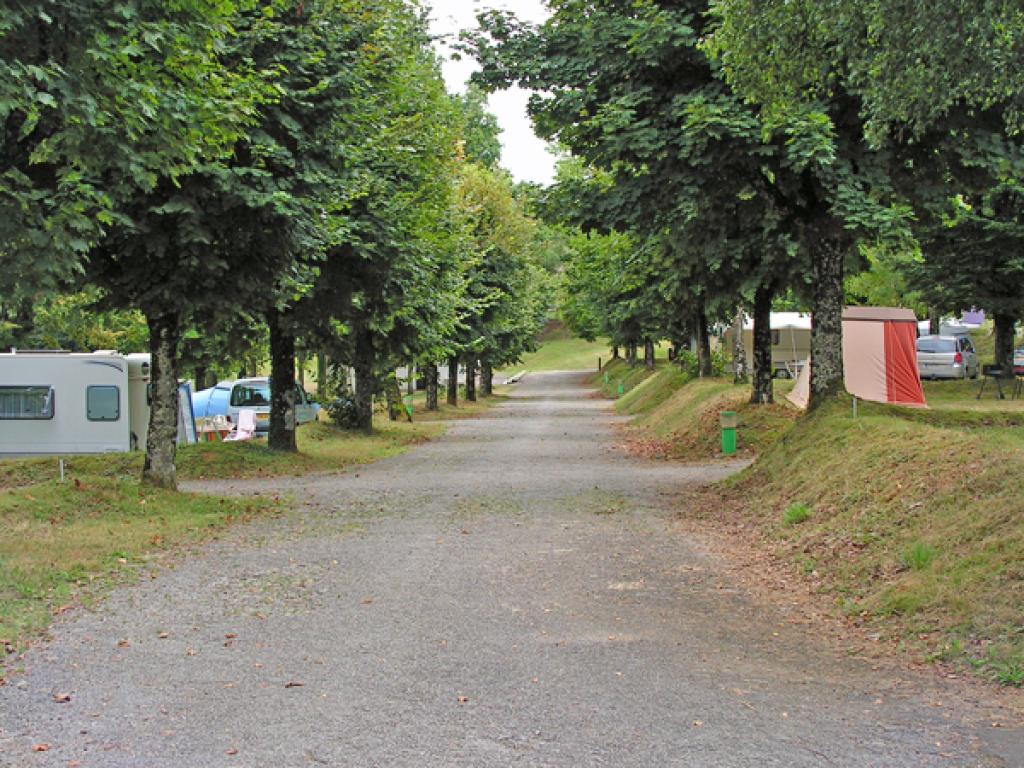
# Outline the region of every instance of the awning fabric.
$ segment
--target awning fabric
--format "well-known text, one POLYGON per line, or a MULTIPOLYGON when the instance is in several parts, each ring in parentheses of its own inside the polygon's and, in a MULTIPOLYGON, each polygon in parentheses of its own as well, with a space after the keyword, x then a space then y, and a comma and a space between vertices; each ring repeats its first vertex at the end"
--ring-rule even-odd
MULTIPOLYGON (((917 321, 912 311, 901 308, 873 307, 850 307, 843 312, 843 349, 844 383, 847 391, 863 400, 915 407, 927 407, 919 375, 916 356, 917 321)), ((809 400, 809 390, 811 361, 809 360, 802 370, 788 399, 799 407, 806 408, 809 400)))

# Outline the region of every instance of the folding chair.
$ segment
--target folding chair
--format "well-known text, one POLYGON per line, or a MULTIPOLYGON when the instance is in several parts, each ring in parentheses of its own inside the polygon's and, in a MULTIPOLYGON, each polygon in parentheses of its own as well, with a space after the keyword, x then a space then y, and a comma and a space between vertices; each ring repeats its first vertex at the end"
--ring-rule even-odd
POLYGON ((1003 369, 997 365, 991 365, 987 364, 982 366, 983 381, 975 399, 980 400, 989 381, 994 381, 997 391, 997 397, 1001 400, 1005 399, 1002 386, 1003 373, 1003 369))
POLYGON ((232 430, 224 439, 224 441, 239 441, 252 439, 255 433, 255 411, 251 409, 241 409, 238 414, 238 422, 232 430))

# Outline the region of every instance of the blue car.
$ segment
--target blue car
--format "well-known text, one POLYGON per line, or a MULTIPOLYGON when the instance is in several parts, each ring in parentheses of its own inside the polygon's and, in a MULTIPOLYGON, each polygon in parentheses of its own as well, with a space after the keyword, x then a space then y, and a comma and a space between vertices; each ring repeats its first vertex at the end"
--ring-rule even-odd
MULTIPOLYGON (((231 423, 237 423, 239 411, 246 409, 255 411, 257 434, 264 434, 269 430, 270 407, 270 380, 266 376, 244 379, 223 381, 210 388, 194 393, 192 398, 193 410, 197 419, 216 416, 226 416, 231 423)), ((295 388, 295 412, 297 425, 317 420, 320 405, 313 401, 297 382, 295 388)))

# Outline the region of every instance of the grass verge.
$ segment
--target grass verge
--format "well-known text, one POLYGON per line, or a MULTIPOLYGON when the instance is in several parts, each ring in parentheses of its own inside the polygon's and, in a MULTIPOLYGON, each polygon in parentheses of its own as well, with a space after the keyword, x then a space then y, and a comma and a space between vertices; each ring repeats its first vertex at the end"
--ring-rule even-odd
POLYGON ((783 395, 792 387, 792 382, 775 382, 777 404, 766 406, 754 406, 749 403, 750 394, 749 385, 738 385, 725 378, 693 378, 672 364, 660 364, 653 373, 638 365, 631 369, 621 360, 609 365, 609 385, 605 387, 603 376, 594 377, 593 382, 607 396, 615 396, 615 381, 621 376, 626 390, 614 405, 619 413, 636 417, 626 435, 626 447, 634 452, 649 456, 693 460, 706 460, 721 457, 719 415, 722 410, 736 411, 739 417, 737 456, 751 457, 771 446, 795 421, 799 411, 785 403, 783 395))
MULTIPOLYGON (((50 481, 0 492, 0 645, 9 659, 48 626, 53 615, 63 612, 69 604, 100 593, 102 589, 147 565, 157 562, 175 548, 207 538, 211 533, 237 519, 246 519, 278 509, 272 501, 260 499, 235 500, 144 488, 132 479, 86 474, 62 483, 50 481)), ((4 678, 5 659, 0 656, 0 682, 4 678)))
MULTIPOLYGON (((756 532, 762 543, 828 598, 847 620, 919 658, 945 661, 968 667, 1002 684, 1019 685, 1024 678, 1024 484, 1024 439, 1015 428, 925 424, 908 411, 871 406, 854 420, 846 403, 837 401, 798 421, 750 469, 710 493, 716 495, 714 524, 756 532), (807 509, 796 517, 792 509, 807 509)), ((701 517, 700 504, 686 514, 701 517)))
MULTIPOLYGON (((1024 682, 1024 482, 1024 419, 1016 401, 975 401, 976 382, 925 383, 931 410, 906 409, 863 402, 855 419, 846 396, 804 417, 786 404, 751 406, 748 388, 724 379, 692 379, 668 366, 636 379, 615 405, 619 412, 636 416, 627 435, 627 447, 648 455, 704 460, 720 456, 718 413, 725 409, 738 411, 740 452, 757 458, 752 467, 721 485, 696 492, 681 515, 745 539, 824 598, 841 618, 918 659, 949 662, 1003 684, 1019 686, 1024 682)), ((779 401, 790 383, 776 382, 776 397, 779 401)))

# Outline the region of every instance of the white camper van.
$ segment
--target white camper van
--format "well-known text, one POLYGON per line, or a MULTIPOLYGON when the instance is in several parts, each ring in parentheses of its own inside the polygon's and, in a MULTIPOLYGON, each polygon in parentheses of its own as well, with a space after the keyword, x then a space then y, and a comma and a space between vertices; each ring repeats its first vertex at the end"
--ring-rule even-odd
MULTIPOLYGON (((810 354, 811 336, 811 318, 809 314, 794 312, 771 312, 770 323, 772 343, 772 364, 773 376, 781 378, 796 378, 810 354)), ((748 369, 753 370, 753 319, 745 316, 743 331, 743 343, 747 360, 748 369)), ((733 330, 730 328, 725 331, 725 342, 731 350, 733 330)))
MULTIPOLYGON (((144 449, 149 421, 149 354, 121 355, 115 352, 73 353, 54 351, 13 351, 0 354, 0 455, 90 454, 144 449)), ((186 384, 179 400, 187 414, 179 413, 179 443, 195 442, 195 423, 191 413, 191 397, 186 384)))

